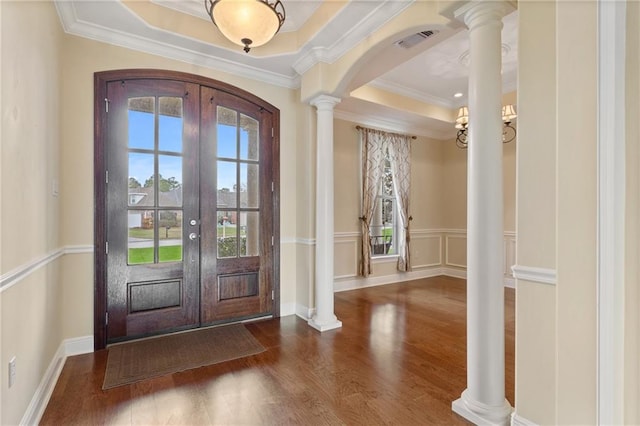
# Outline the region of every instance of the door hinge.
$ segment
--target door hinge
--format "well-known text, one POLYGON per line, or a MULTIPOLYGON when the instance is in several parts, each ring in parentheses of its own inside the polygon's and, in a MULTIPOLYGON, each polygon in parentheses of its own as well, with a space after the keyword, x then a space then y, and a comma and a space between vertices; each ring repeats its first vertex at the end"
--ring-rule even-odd
POLYGON ((104 98, 105 104, 105 112, 108 113, 109 111, 109 102, 111 102, 107 99, 109 98, 104 98))
POLYGON ((271 246, 275 245, 274 244, 274 236, 272 236, 271 241, 271 246))
POLYGON ((108 242, 109 241, 105 242, 105 254, 108 254, 109 248, 108 242))
POLYGON ((109 314, 107 311, 105 314, 105 325, 108 325, 109 319, 109 314))
POLYGON ((108 184, 109 179, 108 170, 106 170, 105 173, 105 183, 108 184))
POLYGON ((272 137, 274 137, 274 128, 272 128, 272 137))
POLYGON ((271 296, 271 300, 274 300, 274 291, 272 290, 271 296))
POLYGON ((273 180, 272 182, 271 189, 273 193, 274 191, 275 186, 273 180))

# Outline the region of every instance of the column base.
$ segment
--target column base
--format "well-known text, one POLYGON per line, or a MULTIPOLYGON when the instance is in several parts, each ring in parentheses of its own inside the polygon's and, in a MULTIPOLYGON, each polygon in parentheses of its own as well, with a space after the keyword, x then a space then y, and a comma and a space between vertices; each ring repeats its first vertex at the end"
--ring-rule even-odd
POLYGON ((334 315, 330 321, 320 321, 315 315, 310 319, 308 321, 308 325, 316 329, 321 332, 339 328, 343 327, 342 326, 342 322, 338 320, 334 315))
POLYGON ((469 421, 477 425, 510 425, 510 417, 513 410, 506 398, 503 405, 499 406, 492 406, 470 399, 465 389, 459 399, 455 400, 452 404, 452 410, 457 414, 469 421))

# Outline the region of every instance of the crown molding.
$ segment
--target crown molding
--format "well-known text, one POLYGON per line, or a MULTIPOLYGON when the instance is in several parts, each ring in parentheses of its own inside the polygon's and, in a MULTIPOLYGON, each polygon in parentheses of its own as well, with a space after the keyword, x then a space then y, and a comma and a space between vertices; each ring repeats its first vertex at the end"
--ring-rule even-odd
POLYGON ((401 85, 378 78, 367 84, 379 89, 384 90, 403 96, 425 103, 439 106, 450 109, 455 109, 455 105, 454 102, 447 99, 435 96, 422 92, 418 92, 414 89, 411 89, 401 85))
POLYGON ((328 63, 333 63, 354 47, 412 4, 416 0, 386 0, 376 8, 357 20, 355 26, 353 23, 356 16, 363 16, 358 14, 358 10, 351 10, 362 7, 358 2, 350 2, 336 18, 325 25, 319 33, 335 34, 334 26, 340 28, 343 23, 351 29, 346 33, 340 34, 331 44, 327 43, 328 47, 315 45, 303 51, 298 60, 294 61, 293 68, 301 76, 319 62, 328 63))
MULTIPOLYGON (((66 33, 196 65, 287 88, 296 89, 300 87, 300 76, 309 69, 319 62, 332 63, 401 12, 412 4, 415 0, 386 0, 373 9, 370 2, 349 2, 334 18, 329 21, 304 45, 294 52, 259 58, 251 57, 198 40, 173 33, 150 25, 118 1, 100 3, 111 19, 120 18, 121 29, 110 28, 97 22, 89 22, 80 16, 78 6, 85 4, 80 1, 55 0, 54 3, 63 28, 66 33), (345 34, 335 29, 345 27, 352 28, 345 34)), ((199 15, 191 8, 191 15, 199 15)))
MULTIPOLYGON (((250 64, 238 62, 223 57, 225 49, 182 36, 178 36, 183 44, 191 46, 188 48, 180 46, 141 35, 109 28, 79 19, 74 1, 56 1, 55 5, 63 27, 66 33, 89 39, 167 58, 247 78, 290 89, 296 89, 300 87, 300 77, 292 73, 288 75, 257 67, 250 64), (212 53, 202 53, 207 51, 212 53)), ((152 27, 147 24, 134 14, 130 14, 149 30, 156 34, 161 34, 171 37, 178 37, 166 31, 152 27)), ((257 62, 261 59, 249 58, 257 62)))
POLYGON ((439 140, 449 140, 455 137, 455 134, 448 132, 440 132, 424 127, 412 125, 402 122, 368 114, 364 115, 353 112, 335 109, 334 112, 334 118, 361 124, 370 127, 392 132, 413 134, 439 140))

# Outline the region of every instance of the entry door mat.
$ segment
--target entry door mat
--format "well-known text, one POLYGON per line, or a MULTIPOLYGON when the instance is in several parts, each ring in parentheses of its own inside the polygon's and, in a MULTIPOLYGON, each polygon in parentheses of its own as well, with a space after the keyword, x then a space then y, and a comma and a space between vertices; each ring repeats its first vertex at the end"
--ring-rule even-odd
POLYGON ((117 344, 109 347, 105 376, 102 389, 107 389, 165 375, 262 353, 264 348, 242 324, 234 324, 227 326, 208 328, 117 344))

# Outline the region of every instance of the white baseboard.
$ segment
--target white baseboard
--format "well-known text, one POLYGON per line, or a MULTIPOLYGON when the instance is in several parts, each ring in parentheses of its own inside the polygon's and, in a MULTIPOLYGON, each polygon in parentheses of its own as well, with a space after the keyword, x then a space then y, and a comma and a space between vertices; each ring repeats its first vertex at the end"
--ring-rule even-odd
POLYGON ((437 267, 420 270, 407 272, 400 272, 389 275, 365 278, 361 277, 338 281, 334 282, 334 292, 339 292, 364 288, 412 280, 437 276, 442 274, 442 268, 437 267))
POLYGON ((441 269, 443 275, 456 278, 466 279, 466 269, 459 269, 445 267, 441 269))
POLYGON ((315 312, 315 309, 299 304, 296 304, 296 307, 295 314, 299 317, 307 321, 311 318, 315 312))
POLYGON ((511 416, 511 426, 538 426, 537 424, 525 418, 520 416, 515 412, 513 412, 511 416))
MULTIPOLYGON (((466 274, 467 276, 466 270, 462 269, 448 268, 442 268, 442 275, 453 277, 457 278, 466 279, 466 274)), ((505 276, 503 282, 505 287, 512 288, 516 289, 515 280, 513 277, 505 276)))
POLYGON ((281 303, 280 308, 280 316, 288 316, 296 314, 296 303, 281 303))
POLYGON ((20 425, 37 425, 41 418, 52 394, 67 357, 70 356, 93 352, 94 340, 92 335, 82 337, 64 340, 60 345, 39 384, 20 422, 20 425))

